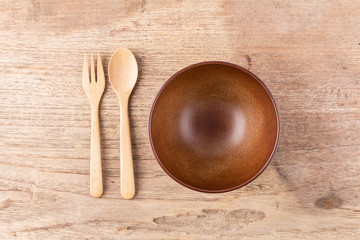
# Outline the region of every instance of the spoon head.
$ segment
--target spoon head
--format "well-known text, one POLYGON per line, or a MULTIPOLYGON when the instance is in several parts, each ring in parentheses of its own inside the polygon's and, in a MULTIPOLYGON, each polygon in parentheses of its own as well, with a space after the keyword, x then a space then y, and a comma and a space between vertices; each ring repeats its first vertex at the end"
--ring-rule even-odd
POLYGON ((129 93, 130 94, 136 83, 138 75, 138 68, 136 60, 134 56, 130 50, 126 48, 122 47, 115 51, 110 60, 108 70, 109 77, 111 84, 113 88, 117 94, 129 93))

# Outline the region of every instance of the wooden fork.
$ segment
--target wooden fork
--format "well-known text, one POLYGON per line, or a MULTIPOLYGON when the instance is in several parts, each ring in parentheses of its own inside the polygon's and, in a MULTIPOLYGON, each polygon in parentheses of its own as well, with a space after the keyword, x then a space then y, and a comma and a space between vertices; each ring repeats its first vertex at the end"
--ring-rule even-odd
POLYGON ((102 172, 101 159, 101 146, 100 139, 99 116, 99 104, 103 93, 105 88, 105 80, 103 68, 101 60, 99 53, 98 52, 97 65, 97 76, 95 79, 95 73, 93 56, 91 53, 91 78, 89 78, 89 71, 87 57, 85 53, 84 59, 82 79, 82 83, 83 87, 91 106, 92 115, 91 132, 91 144, 90 167, 90 195, 94 197, 100 197, 103 192, 102 172))

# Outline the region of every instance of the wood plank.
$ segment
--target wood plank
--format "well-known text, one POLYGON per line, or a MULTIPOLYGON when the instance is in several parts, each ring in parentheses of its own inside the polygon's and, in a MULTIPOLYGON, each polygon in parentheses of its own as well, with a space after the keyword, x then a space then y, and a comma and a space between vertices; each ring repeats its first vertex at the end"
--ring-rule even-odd
POLYGON ((357 239, 360 234, 360 91, 360 27, 360 5, 355 1, 286 1, 272 0, 238 1, 233 0, 197 1, 138 0, 134 1, 105 1, 5 0, 0 2, 0 151, 0 239, 240 239, 357 239), (148 141, 147 123, 152 102, 158 90, 171 75, 185 66, 206 60, 220 60, 233 62, 250 70, 262 79, 272 92, 279 109, 281 121, 281 138, 278 150, 266 171, 252 183, 241 189, 222 194, 208 194, 192 191, 181 186, 168 177, 155 160, 148 141), (120 46, 128 47, 135 55, 139 64, 139 78, 129 103, 136 187, 137 191, 135 198, 129 202, 120 197, 119 144, 119 103, 108 81, 100 106, 100 120, 102 144, 104 194, 99 200, 89 197, 90 107, 81 86, 81 71, 84 52, 100 52, 107 79, 107 65, 112 53, 120 46))

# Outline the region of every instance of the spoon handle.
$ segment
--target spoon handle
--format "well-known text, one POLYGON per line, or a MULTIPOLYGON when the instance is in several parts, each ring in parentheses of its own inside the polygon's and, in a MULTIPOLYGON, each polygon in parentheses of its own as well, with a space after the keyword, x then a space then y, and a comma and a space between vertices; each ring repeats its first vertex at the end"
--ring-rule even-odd
POLYGON ((132 150, 131 143, 130 130, 128 110, 128 99, 124 99, 120 101, 120 119, 121 117, 120 124, 120 154, 121 176, 121 194, 124 199, 131 199, 134 197, 135 193, 134 173, 133 166, 132 150))
POLYGON ((102 173, 101 158, 101 149, 100 136, 99 119, 99 115, 98 106, 94 106, 93 108, 92 106, 92 113, 91 136, 91 144, 90 167, 90 195, 94 197, 99 197, 102 195, 103 191, 102 173))

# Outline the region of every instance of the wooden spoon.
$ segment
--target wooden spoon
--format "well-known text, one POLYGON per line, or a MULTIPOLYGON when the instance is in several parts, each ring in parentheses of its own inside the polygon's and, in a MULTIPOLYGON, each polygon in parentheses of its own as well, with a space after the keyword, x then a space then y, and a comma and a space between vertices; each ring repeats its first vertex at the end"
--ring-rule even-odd
POLYGON ((126 48, 119 48, 112 56, 109 63, 108 72, 111 84, 119 100, 120 108, 120 149, 121 193, 122 197, 126 199, 132 199, 135 194, 135 188, 134 177, 133 162, 131 144, 128 110, 128 103, 129 97, 136 83, 138 75, 138 68, 136 60, 131 51, 126 48))

